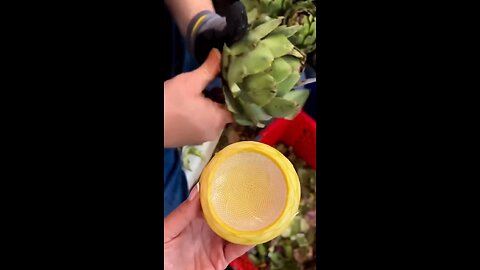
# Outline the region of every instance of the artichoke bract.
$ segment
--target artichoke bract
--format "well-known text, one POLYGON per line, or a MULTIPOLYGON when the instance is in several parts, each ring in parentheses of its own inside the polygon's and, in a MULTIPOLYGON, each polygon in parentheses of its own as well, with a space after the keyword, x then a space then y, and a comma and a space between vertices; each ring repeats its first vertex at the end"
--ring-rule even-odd
POLYGON ((286 24, 289 26, 294 26, 296 25, 301 26, 301 29, 289 38, 292 43, 297 47, 307 54, 315 50, 316 46, 316 6, 313 2, 309 1, 301 1, 293 4, 293 6, 287 11, 286 16, 286 24))
POLYGON ((292 0, 260 0, 260 4, 262 11, 268 14, 268 16, 273 17, 281 16, 292 4, 292 0))
POLYGON ((241 125, 263 127, 273 118, 284 118, 291 119, 300 111, 308 97, 309 91, 304 89, 298 90, 292 90, 299 80, 305 65, 306 55, 288 40, 299 28, 298 26, 289 27, 281 25, 283 17, 271 19, 250 30, 243 39, 229 47, 224 45, 222 56, 222 70, 223 88, 227 107, 232 113, 237 123, 241 125))
POLYGON ((241 1, 244 6, 247 13, 247 18, 249 26, 250 25, 258 18, 260 14, 259 5, 259 0, 241 0, 241 1))
POLYGON ((292 6, 292 0, 241 0, 247 12, 248 23, 251 25, 254 22, 259 18, 263 16, 272 17, 270 18, 275 18, 279 16, 283 16, 286 11, 292 6))

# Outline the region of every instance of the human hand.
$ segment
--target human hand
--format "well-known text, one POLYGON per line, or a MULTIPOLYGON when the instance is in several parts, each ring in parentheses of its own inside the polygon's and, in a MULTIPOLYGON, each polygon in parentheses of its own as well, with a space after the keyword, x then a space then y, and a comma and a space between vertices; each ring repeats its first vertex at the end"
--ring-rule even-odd
POLYGON ((187 43, 190 50, 194 55, 198 62, 202 62, 206 57, 212 48, 216 48, 222 51, 225 42, 228 46, 241 39, 247 33, 248 23, 245 8, 241 2, 237 0, 225 0, 219 3, 219 7, 224 14, 225 18, 216 13, 209 11, 203 11, 199 13, 191 20, 187 29, 187 43))
POLYGON ((231 113, 226 110, 225 105, 217 103, 205 97, 202 92, 207 86, 219 73, 221 56, 218 50, 212 50, 207 59, 198 69, 190 72, 183 73, 165 82, 164 83, 164 147, 178 147, 186 145, 197 145, 207 141, 216 139, 221 133, 226 124, 233 121, 231 113))
POLYGON ((248 251, 254 246, 239 245, 230 243, 223 239, 213 232, 203 218, 198 192, 198 186, 195 186, 188 199, 169 215, 164 220, 164 268, 168 270, 172 269, 179 270, 224 270, 228 264, 248 251))

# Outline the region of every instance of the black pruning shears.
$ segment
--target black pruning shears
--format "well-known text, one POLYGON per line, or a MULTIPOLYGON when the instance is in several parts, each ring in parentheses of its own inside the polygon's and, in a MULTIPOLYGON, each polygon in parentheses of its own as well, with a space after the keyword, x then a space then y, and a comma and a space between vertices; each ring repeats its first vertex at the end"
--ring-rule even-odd
POLYGON ((247 14, 244 5, 238 0, 214 0, 213 2, 216 12, 221 16, 226 18, 226 28, 224 32, 227 36, 226 42, 228 46, 238 41, 247 33, 248 27, 248 23, 247 14))

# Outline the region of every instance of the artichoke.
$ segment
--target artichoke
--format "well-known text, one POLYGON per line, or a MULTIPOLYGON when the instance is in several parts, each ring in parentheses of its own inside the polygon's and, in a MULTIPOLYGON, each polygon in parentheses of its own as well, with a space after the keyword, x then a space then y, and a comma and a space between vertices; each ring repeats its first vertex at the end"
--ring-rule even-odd
POLYGON ((288 40, 300 27, 296 26, 289 27, 281 25, 283 18, 279 17, 268 21, 250 30, 244 38, 229 47, 225 44, 222 55, 222 70, 223 88, 227 107, 232 113, 237 123, 241 125, 263 127, 273 118, 284 118, 291 119, 298 113, 308 97, 309 91, 304 89, 292 91, 298 81, 305 65, 306 55, 296 47, 288 40))
POLYGON ((241 0, 247 12, 248 23, 251 25, 258 19, 262 17, 268 17, 275 18, 279 16, 283 16, 286 11, 292 6, 292 0, 241 0))
POLYGON ((297 25, 301 26, 301 29, 288 39, 297 47, 301 49, 305 53, 309 53, 315 50, 316 46, 316 6, 313 2, 309 1, 301 1, 293 4, 293 6, 287 11, 286 15, 286 24, 289 26, 293 26, 297 25))
POLYGON ((288 8, 289 9, 292 4, 292 0, 260 0, 261 10, 264 13, 271 17, 275 17, 282 16, 285 12, 288 8))

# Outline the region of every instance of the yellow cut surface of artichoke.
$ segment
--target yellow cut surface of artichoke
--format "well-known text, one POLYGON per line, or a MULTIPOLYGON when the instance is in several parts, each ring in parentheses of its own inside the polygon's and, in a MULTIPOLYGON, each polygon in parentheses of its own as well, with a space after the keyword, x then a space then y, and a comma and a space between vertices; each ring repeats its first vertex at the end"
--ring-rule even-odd
POLYGON ((227 241, 238 244, 249 245, 254 245, 267 242, 278 236, 287 229, 298 212, 301 195, 301 190, 298 176, 292 164, 281 152, 270 146, 262 143, 250 141, 244 141, 229 145, 216 154, 203 171, 200 180, 200 198, 204 216, 207 223, 214 232, 227 241))

